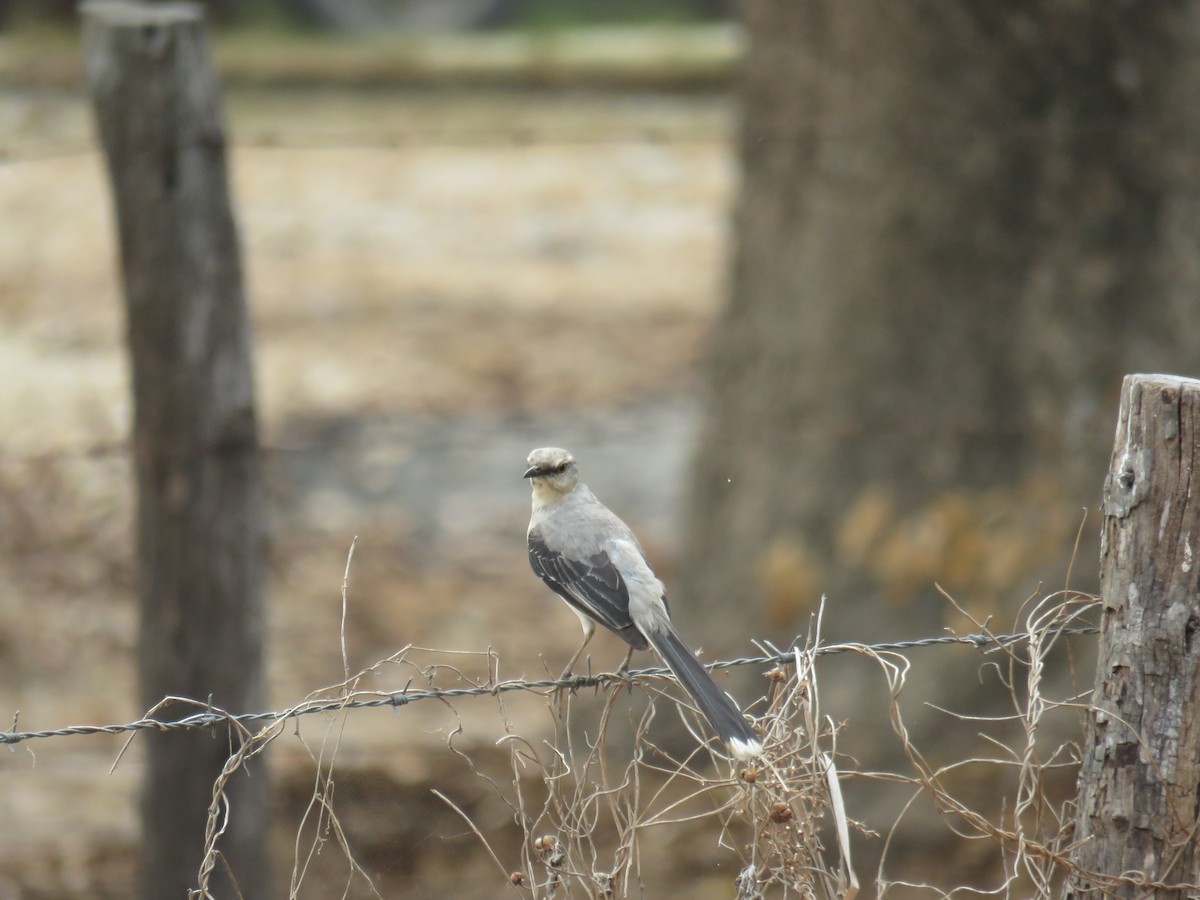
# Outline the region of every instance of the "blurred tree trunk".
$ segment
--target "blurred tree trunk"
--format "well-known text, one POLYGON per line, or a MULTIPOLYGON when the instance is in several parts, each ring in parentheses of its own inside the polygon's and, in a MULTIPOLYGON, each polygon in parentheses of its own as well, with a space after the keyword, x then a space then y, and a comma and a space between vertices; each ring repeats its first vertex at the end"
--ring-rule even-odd
MULTIPOLYGON (((866 640, 910 636, 941 625, 947 609, 932 587, 935 580, 977 613, 1002 612, 1001 628, 1043 575, 1061 587, 1083 507, 1098 504, 1118 388, 1125 371, 1200 371, 1200 178, 1194 98, 1200 93, 1199 3, 1095 4, 1056 0, 1023 3, 837 0, 746 0, 744 10, 750 38, 742 89, 742 179, 730 299, 715 329, 710 374, 711 400, 696 462, 681 596, 706 608, 711 648, 752 632, 785 641, 803 629, 821 592, 830 594, 825 636, 866 640)), ((1071 586, 1094 590, 1100 516, 1091 513, 1071 586)))
MULTIPOLYGON (((809 629, 810 613, 825 593, 825 639, 877 641, 975 629, 936 593, 935 582, 998 631, 1010 627, 1024 598, 1062 588, 1084 507, 1091 509, 1069 580, 1072 588, 1096 590, 1102 488, 1121 378, 1128 371, 1200 372, 1200 145, 1194 101, 1200 90, 1199 3, 1161 0, 1137 4, 912 0, 744 0, 749 43, 742 83, 741 185, 729 300, 714 330, 707 410, 695 464, 678 602, 696 605, 712 656, 742 651, 751 634, 784 643, 809 629)), ((902 704, 912 739, 936 764, 969 758, 980 723, 954 724, 924 703, 982 714, 1012 712, 1012 703, 974 652, 943 649, 914 654, 902 704)), ((849 725, 838 746, 866 768, 907 768, 891 735, 885 693, 867 664, 843 657, 822 659, 822 712, 849 725)), ((949 886, 971 877, 953 869, 947 829, 930 817, 910 816, 891 844, 893 876, 926 877, 932 851, 949 886)), ((898 789, 848 785, 848 803, 879 829, 890 826, 909 797, 898 789)), ((962 800, 988 809, 1004 788, 967 779, 954 784, 962 800)), ((997 725, 990 731, 999 740, 1021 740, 997 725)))
MULTIPOLYGON (((238 236, 229 194, 218 82, 210 60, 202 10, 191 3, 92 3, 82 6, 87 71, 112 187, 118 229, 134 399, 133 442, 136 468, 140 704, 160 718, 179 718, 203 709, 197 703, 161 702, 165 697, 184 697, 239 713, 264 707, 265 528, 254 395, 250 322, 243 292, 238 236)), ((142 898, 184 898, 197 883, 214 783, 241 739, 227 728, 212 733, 180 732, 144 735, 142 898)), ((269 897, 267 772, 261 759, 229 780, 229 815, 212 884, 215 897, 269 897)))

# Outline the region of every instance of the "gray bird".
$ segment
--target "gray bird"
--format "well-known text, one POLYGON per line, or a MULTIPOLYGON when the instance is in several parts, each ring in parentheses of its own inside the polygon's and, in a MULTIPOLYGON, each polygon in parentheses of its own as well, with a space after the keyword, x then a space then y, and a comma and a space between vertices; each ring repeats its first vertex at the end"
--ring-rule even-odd
POLYGON ((529 454, 524 475, 532 484, 532 512, 528 532, 529 559, 534 572, 578 614, 585 637, 563 674, 570 672, 594 634, 597 621, 629 643, 630 653, 652 646, 690 696, 735 757, 746 760, 762 752, 761 742, 730 697, 719 688, 705 668, 677 633, 671 621, 664 586, 651 569, 640 543, 626 524, 598 500, 587 486, 581 483, 573 455, 561 448, 538 448, 529 454))

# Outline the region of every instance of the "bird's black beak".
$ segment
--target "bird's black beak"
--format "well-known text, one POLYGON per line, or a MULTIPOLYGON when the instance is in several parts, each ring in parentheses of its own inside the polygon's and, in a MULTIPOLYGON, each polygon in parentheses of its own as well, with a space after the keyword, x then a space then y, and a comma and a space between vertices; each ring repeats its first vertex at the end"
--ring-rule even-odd
POLYGON ((524 473, 523 478, 527 479, 538 476, 540 474, 544 474, 539 466, 530 466, 524 473))

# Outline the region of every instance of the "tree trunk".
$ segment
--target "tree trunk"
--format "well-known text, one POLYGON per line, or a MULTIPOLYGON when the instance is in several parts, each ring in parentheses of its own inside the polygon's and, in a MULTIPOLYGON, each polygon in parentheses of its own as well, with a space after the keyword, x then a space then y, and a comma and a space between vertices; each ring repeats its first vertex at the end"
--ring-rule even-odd
MULTIPOLYGON (((217 81, 210 63, 200 7, 192 4, 143 5, 96 3, 83 6, 87 70, 115 200, 133 380, 137 518, 140 703, 148 709, 168 694, 193 698, 239 712, 263 708, 264 520, 251 359, 251 334, 243 291, 237 235, 230 204, 217 81)), ((231 735, 202 733, 148 734, 142 817, 144 848, 142 896, 183 898, 196 881, 213 784, 231 750, 231 735)), ((221 845, 243 897, 268 897, 266 773, 258 762, 252 775, 240 774, 230 787, 231 820, 221 845)), ((218 865, 215 896, 232 898, 234 890, 218 865)), ((195 706, 172 704, 158 710, 160 717, 197 711, 195 706)))
POLYGON ((1125 380, 1109 475, 1105 482, 1101 577, 1103 612, 1100 657, 1078 784, 1079 812, 1075 837, 1080 843, 1075 860, 1082 869, 1110 876, 1137 874, 1124 883, 1076 878, 1069 897, 1085 898, 1145 896, 1148 884, 1183 884, 1191 887, 1152 891, 1161 900, 1194 896, 1200 889, 1200 655, 1200 565, 1195 546, 1200 537, 1200 493, 1193 499, 1192 474, 1200 475, 1200 381, 1137 374, 1125 380))
MULTIPOLYGON (((947 608, 932 588, 935 579, 979 614, 1010 611, 1047 575, 1061 585, 1083 506, 1092 506, 1107 444, 1106 411, 1125 371, 1193 368, 1200 356, 1200 272, 1193 248, 1200 243, 1200 178, 1194 149, 1200 118, 1185 114, 1200 87, 1195 3, 1087 4, 1057 0, 1017 4, 928 0, 747 0, 743 5, 750 38, 742 86, 741 189, 730 299, 714 331, 709 410, 696 461, 681 595, 707 608, 713 649, 748 631, 747 610, 758 610, 759 634, 785 640, 802 628, 821 593, 831 594, 825 634, 836 639, 891 639, 940 627, 947 608)), ((1092 559, 1099 525, 1090 525, 1079 558, 1092 559)), ((1072 586, 1088 589, 1096 580, 1080 565, 1072 586)))
MULTIPOLYGON (((975 629, 936 592, 935 582, 996 630, 1008 629, 1026 597, 1062 588, 1095 590, 1100 517, 1090 514, 1073 568, 1069 568, 1083 507, 1096 508, 1121 375, 1130 371, 1194 371, 1200 358, 1200 157, 1200 118, 1190 113, 1200 89, 1197 3, 1154 0, 1136 5, 1049 0, 999 4, 990 0, 743 0, 749 43, 742 76, 741 179, 729 299, 713 332, 706 419, 699 436, 677 602, 701 607, 687 616, 712 657, 741 653, 750 635, 784 643, 808 631, 810 613, 827 593, 822 635, 828 640, 891 640, 975 629)), ((910 737, 939 763, 967 758, 973 749, 950 740, 945 716, 922 706, 925 702, 982 715, 1012 710, 974 654, 933 651, 914 657, 904 696, 910 737)), ((878 679, 854 659, 823 660, 822 710, 847 725, 838 747, 868 768, 901 766, 878 679)), ((933 841, 947 836, 933 821, 922 834, 911 816, 892 845, 894 877, 924 877, 933 841)), ((885 830, 904 805, 899 790, 850 786, 848 799, 885 830)), ((971 783, 960 796, 984 808, 996 798, 993 787, 971 783)), ((936 849, 939 872, 952 879, 952 861, 936 849)))

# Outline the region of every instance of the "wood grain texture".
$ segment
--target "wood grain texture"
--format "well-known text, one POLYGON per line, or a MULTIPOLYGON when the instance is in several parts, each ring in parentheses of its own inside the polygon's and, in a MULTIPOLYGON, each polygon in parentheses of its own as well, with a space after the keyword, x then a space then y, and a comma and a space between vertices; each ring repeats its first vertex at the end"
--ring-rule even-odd
MULTIPOLYGON (((218 83, 210 61, 201 7, 191 4, 90 3, 83 7, 85 52, 91 93, 112 187, 117 224, 134 397, 134 441, 137 496, 137 587, 140 605, 139 676, 141 705, 147 709, 169 695, 196 698, 236 712, 263 708, 264 509, 260 482, 250 325, 243 293, 238 237, 230 201, 218 83)), ((146 735, 147 765, 142 802, 144 851, 142 897, 183 897, 196 884, 213 784, 232 748, 228 737, 184 733, 146 735)), ((268 897, 266 854, 266 772, 235 777, 230 793, 232 816, 222 845, 243 897, 268 897)), ((219 865, 215 896, 235 896, 219 865)), ((196 708, 174 703, 158 710, 160 717, 191 712, 196 708)))
POLYGON ((1111 466, 1105 482, 1101 572, 1103 616, 1097 684, 1083 748, 1076 838, 1082 841, 1075 860, 1085 870, 1129 879, 1116 883, 1078 878, 1068 896, 1081 899, 1105 896, 1173 898, 1195 897, 1200 886, 1200 854, 1197 837, 1200 790, 1200 558, 1200 471, 1200 381, 1160 375, 1132 375, 1125 378, 1111 466))

